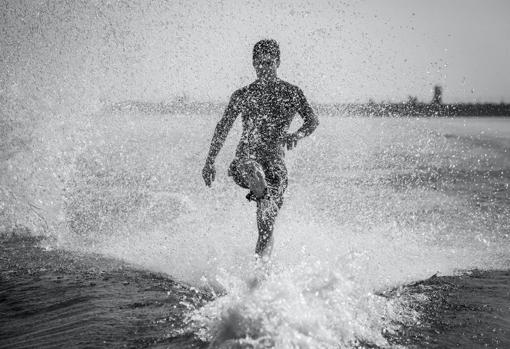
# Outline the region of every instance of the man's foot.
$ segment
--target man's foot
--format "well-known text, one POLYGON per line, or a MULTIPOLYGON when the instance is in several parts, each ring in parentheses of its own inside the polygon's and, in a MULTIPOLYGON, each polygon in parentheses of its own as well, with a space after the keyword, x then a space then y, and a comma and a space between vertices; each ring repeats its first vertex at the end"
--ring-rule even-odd
POLYGON ((269 196, 268 191, 266 186, 265 193, 262 198, 257 198, 255 194, 251 191, 246 195, 246 199, 249 201, 257 201, 261 199, 269 199, 269 196))

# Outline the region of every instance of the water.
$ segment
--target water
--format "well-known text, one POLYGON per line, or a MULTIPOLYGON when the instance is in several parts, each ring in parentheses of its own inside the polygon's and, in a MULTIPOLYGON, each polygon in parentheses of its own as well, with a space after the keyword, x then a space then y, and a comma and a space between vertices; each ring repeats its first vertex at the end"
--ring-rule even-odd
POLYGON ((73 346, 182 347, 330 348, 345 347, 441 347, 454 345, 504 347, 510 344, 508 290, 510 262, 509 236, 510 226, 510 120, 498 118, 436 119, 382 119, 322 117, 319 130, 286 156, 290 185, 277 223, 274 256, 268 277, 255 287, 252 281, 257 272, 253 257, 256 236, 255 207, 244 199, 246 192, 234 186, 225 173, 240 134, 237 122, 217 161, 218 175, 212 189, 205 188, 200 175, 217 115, 149 115, 125 112, 57 113, 37 109, 37 105, 20 109, 13 100, 3 105, 13 111, 3 124, 1 176, 2 278, 0 305, 3 314, 1 342, 7 347, 50 347, 66 343, 73 346))

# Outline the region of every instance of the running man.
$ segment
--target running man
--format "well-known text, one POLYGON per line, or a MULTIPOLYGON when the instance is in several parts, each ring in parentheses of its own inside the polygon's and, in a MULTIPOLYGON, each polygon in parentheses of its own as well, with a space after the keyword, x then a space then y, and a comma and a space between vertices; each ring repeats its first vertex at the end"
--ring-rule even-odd
POLYGON ((243 131, 234 159, 230 165, 228 173, 238 185, 249 190, 247 199, 257 203, 257 222, 259 235, 255 251, 258 256, 268 260, 271 253, 273 242, 273 231, 275 219, 283 203, 283 196, 288 184, 287 171, 284 161, 284 148, 293 149, 299 140, 311 134, 319 124, 318 120, 300 88, 277 78, 277 69, 280 63, 280 52, 278 44, 275 40, 261 40, 253 47, 253 65, 258 78, 253 83, 234 92, 221 120, 217 124, 202 174, 206 185, 210 187, 216 173, 214 162, 236 118, 241 114, 243 131), (304 122, 302 126, 297 132, 289 134, 287 132, 296 113, 300 114, 304 122))

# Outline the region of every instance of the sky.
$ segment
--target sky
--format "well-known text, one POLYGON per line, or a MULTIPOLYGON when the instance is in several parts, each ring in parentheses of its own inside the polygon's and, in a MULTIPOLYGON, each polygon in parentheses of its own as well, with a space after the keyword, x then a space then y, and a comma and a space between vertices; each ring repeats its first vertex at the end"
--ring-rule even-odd
POLYGON ((281 44, 280 78, 300 86, 311 101, 317 103, 335 103, 377 101, 404 101, 411 95, 429 102, 435 84, 443 85, 443 102, 510 102, 510 0, 382 0, 332 1, 314 0, 248 1, 238 0, 132 1, 0 0, 0 94, 37 94, 49 100, 96 100, 112 102, 127 100, 169 101, 177 96, 185 96, 191 100, 226 102, 235 90, 253 81, 255 76, 251 61, 252 46, 262 38, 274 38, 281 44))

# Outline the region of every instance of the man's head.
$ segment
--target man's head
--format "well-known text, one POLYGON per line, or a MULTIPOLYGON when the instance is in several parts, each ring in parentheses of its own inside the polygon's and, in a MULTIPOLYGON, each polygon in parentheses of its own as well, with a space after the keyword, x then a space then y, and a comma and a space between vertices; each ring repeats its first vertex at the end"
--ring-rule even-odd
POLYGON ((253 65, 259 78, 269 76, 276 75, 276 70, 279 66, 280 62, 280 51, 278 43, 272 39, 265 39, 258 42, 254 45, 253 52, 253 65))

